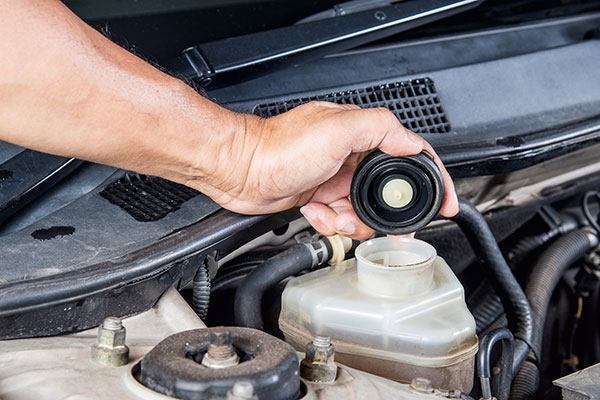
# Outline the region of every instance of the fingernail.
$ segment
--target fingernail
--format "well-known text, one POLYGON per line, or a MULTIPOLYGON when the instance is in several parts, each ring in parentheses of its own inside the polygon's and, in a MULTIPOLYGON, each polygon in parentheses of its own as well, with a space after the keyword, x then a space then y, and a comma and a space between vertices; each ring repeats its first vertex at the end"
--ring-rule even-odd
POLYGON ((300 211, 305 218, 310 221, 315 220, 317 217, 316 212, 313 208, 306 206, 304 206, 300 208, 300 211))
POLYGON ((345 235, 351 235, 355 233, 355 224, 349 221, 347 222, 345 222, 341 227, 337 229, 337 233, 338 232, 345 235))

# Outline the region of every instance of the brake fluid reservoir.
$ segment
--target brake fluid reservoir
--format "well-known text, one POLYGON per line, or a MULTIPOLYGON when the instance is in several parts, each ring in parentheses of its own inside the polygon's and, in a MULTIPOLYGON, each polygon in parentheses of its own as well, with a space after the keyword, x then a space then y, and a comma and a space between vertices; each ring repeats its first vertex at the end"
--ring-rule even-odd
POLYGON ((330 336, 336 348, 336 361, 349 366, 402 382, 410 382, 413 377, 429 378, 437 388, 458 389, 468 393, 472 387, 474 359, 478 346, 474 320, 465 304, 463 288, 451 269, 430 244, 419 240, 403 238, 379 238, 364 242, 357 247, 354 259, 292 279, 283 292, 279 325, 287 341, 302 351, 315 335, 330 336))

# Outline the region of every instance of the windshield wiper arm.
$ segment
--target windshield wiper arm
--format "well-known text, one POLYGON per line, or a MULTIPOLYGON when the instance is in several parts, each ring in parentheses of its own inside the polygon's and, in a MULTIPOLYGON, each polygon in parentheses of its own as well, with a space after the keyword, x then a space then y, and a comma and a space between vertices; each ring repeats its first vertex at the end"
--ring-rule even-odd
POLYGON ((445 18, 460 13, 478 6, 484 0, 412 0, 385 7, 327 19, 314 21, 211 42, 187 48, 166 68, 180 78, 196 81, 203 86, 214 85, 222 86, 235 83, 274 69, 308 61, 330 54, 342 51, 445 18))

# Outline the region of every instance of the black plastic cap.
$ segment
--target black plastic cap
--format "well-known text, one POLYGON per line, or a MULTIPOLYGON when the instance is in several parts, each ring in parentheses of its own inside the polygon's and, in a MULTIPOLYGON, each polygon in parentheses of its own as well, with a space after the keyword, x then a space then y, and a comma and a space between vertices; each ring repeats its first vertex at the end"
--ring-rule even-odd
POLYGON ((395 157, 386 154, 380 151, 376 151, 364 159, 359 165, 354 175, 351 186, 350 195, 351 201, 355 211, 361 220, 368 226, 380 233, 398 235, 405 234, 416 231, 426 226, 438 214, 444 199, 445 191, 442 174, 429 153, 425 152, 413 156, 395 157), (404 207, 394 208, 385 203, 382 194, 385 183, 397 178, 409 183, 412 188, 413 194, 411 201, 404 207))

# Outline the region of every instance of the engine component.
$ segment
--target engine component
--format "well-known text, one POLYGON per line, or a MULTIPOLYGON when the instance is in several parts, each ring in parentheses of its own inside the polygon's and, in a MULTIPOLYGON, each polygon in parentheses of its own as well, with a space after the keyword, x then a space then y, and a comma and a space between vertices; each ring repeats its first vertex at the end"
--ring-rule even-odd
MULTIPOLYGON (((171 288, 161 298, 155 307, 145 313, 124 319, 123 324, 127 329, 127 340, 131 351, 130 364, 125 368, 107 368, 89 360, 90 345, 96 341, 96 329, 60 337, 45 337, 7 341, 0 341, 0 399, 7 400, 34 399, 39 400, 50 400, 82 397, 82 392, 87 400, 97 400, 117 397, 121 400, 164 400, 165 396, 142 385, 139 381, 139 359, 162 339, 176 332, 204 327, 203 323, 175 289, 171 288)), ((305 399, 318 400, 385 400, 389 399, 408 400, 443 399, 447 394, 438 391, 428 395, 417 393, 407 385, 350 368, 339 364, 337 379, 333 382, 324 384, 304 381, 306 394, 305 399)), ((248 382, 239 380, 229 390, 234 397, 226 400, 240 400, 244 397, 240 392, 248 382)))
POLYGON ((510 388, 512 377, 512 368, 514 352, 514 338, 511 332, 505 328, 499 328, 490 332, 483 337, 481 341, 477 365, 478 374, 481 382, 482 399, 487 400, 497 399, 500 400, 509 400, 510 388), (491 363, 491 354, 494 347, 497 342, 502 342, 502 352, 498 364, 500 378, 497 396, 492 395, 490 378, 492 377, 490 365, 491 363))
POLYGON ((93 345, 91 349, 92 359, 98 363, 107 366, 114 366, 116 367, 128 364, 129 358, 129 349, 126 344, 126 330, 122 323, 121 319, 114 317, 108 317, 98 329, 98 339, 97 343, 93 345))
POLYGON ((263 323, 261 305, 262 297, 266 290, 288 277, 309 268, 314 267, 329 260, 332 254, 332 248, 329 240, 320 240, 313 243, 303 243, 292 246, 283 252, 269 259, 249 273, 235 293, 235 321, 237 325, 259 329, 263 329, 263 323))
POLYGON ((202 264, 197 271, 193 281, 192 292, 192 299, 191 304, 194 310, 203 321, 206 319, 210 303, 211 281, 207 264, 202 264))
POLYGON ((432 155, 425 151, 415 156, 395 157, 386 154, 380 151, 376 151, 364 159, 358 167, 354 175, 351 186, 350 195, 353 207, 360 219, 368 226, 381 233, 398 235, 413 232, 422 228, 430 222, 438 213, 441 207, 445 193, 443 178, 439 169, 435 163, 432 155))
POLYGON ((529 353, 534 334, 534 323, 530 305, 526 296, 507 263, 499 248, 496 240, 484 217, 479 212, 468 200, 459 197, 459 213, 452 219, 465 234, 477 256, 483 260, 490 278, 501 300, 506 313, 509 327, 515 339, 515 348, 512 372, 514 376, 529 353))
POLYGON ((437 254, 432 246, 420 240, 403 238, 378 238, 363 243, 357 247, 354 259, 292 279, 287 285, 282 296, 282 308, 279 325, 287 340, 300 350, 317 335, 330 336, 336 348, 336 360, 345 365, 392 379, 409 383, 415 376, 430 379, 435 387, 454 388, 469 392, 473 383, 474 356, 477 351, 477 338, 475 334, 475 323, 465 304, 463 288, 450 268, 437 254))
POLYGON ((597 384, 600 382, 600 364, 597 364, 582 370, 556 380, 552 383, 556 386, 560 387, 562 391, 562 398, 565 400, 591 400, 600 398, 600 385, 597 384))
POLYGON ((301 377, 312 382, 334 382, 337 374, 337 367, 334 361, 335 349, 331 342, 330 337, 320 336, 316 336, 306 347, 305 358, 301 361, 300 368, 301 377))
POLYGON ((201 360, 201 364, 209 368, 228 368, 239 364, 240 359, 232 344, 231 335, 230 330, 225 330, 221 331, 212 331, 210 334, 210 342, 204 355, 201 360))
MULTIPOLYGON (((544 251, 532 269, 526 288, 527 297, 530 301, 536 330, 532 342, 533 350, 538 358, 541 350, 545 321, 552 294, 558 283, 567 269, 599 243, 596 231, 590 228, 582 228, 568 233, 560 237, 544 251)), ((520 370, 516 377, 511 398, 522 399, 530 398, 535 392, 539 384, 539 372, 535 363, 526 360, 527 367, 520 370)))
MULTIPOLYGON (((298 358, 292 347, 279 339, 257 330, 239 327, 230 328, 212 328, 186 331, 169 336, 152 349, 142 360, 140 370, 140 382, 157 392, 182 399, 196 399, 200 398, 227 399, 227 393, 237 381, 251 382, 258 397, 262 400, 296 400, 300 392, 300 382, 298 372, 298 358), (226 366, 222 365, 218 368, 206 368, 204 360, 209 354, 210 346, 221 345, 228 347, 226 330, 230 333, 231 343, 239 357, 239 364, 226 366)), ((208 356, 213 359, 209 365, 213 366, 214 356, 208 356)))

